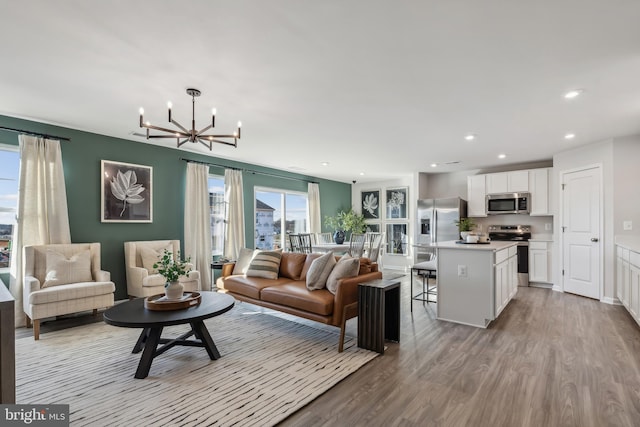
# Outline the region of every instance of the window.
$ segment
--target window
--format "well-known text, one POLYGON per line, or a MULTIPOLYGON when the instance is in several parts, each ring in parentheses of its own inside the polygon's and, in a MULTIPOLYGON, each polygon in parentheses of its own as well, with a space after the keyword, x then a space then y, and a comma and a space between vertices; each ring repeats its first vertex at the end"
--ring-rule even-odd
POLYGON ((0 145, 0 250, 0 270, 8 268, 10 263, 10 256, 12 237, 14 228, 17 205, 18 191, 19 159, 18 147, 4 145, 0 145))
POLYGON ((224 199, 224 177, 216 176, 209 176, 208 182, 210 210, 210 218, 212 245, 212 256, 222 256, 224 251, 224 242, 226 227, 226 205, 224 199))
POLYGON ((288 247, 288 235, 294 233, 301 233, 308 232, 307 218, 308 206, 308 197, 306 193, 287 192, 280 190, 255 188, 255 247, 259 249, 275 249, 288 247))

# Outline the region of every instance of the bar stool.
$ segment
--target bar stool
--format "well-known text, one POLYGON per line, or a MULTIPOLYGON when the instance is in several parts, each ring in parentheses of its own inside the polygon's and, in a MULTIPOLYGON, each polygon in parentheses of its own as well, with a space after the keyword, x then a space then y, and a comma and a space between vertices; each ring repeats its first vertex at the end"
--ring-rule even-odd
POLYGON ((428 302, 437 303, 436 299, 430 299, 429 295, 437 295, 437 285, 429 285, 428 281, 431 278, 435 279, 437 271, 437 260, 435 256, 432 256, 430 260, 414 264, 411 269, 411 289, 410 293, 411 299, 411 312, 413 307, 413 301, 415 300, 430 303, 428 302), (422 291, 417 294, 413 295, 413 277, 415 271, 422 279, 422 291))

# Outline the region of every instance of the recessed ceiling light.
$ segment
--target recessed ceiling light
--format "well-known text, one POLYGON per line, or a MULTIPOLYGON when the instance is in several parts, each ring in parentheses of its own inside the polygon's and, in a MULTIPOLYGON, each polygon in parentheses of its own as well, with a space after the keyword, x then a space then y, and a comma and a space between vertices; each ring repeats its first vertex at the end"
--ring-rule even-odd
POLYGON ((564 97, 567 99, 572 99, 577 97, 584 91, 581 89, 575 89, 577 90, 572 90, 566 93, 565 93, 564 97))
POLYGON ((498 157, 499 159, 503 159, 506 158, 506 154, 499 154, 498 157))
POLYGON ((360 172, 359 174, 360 176, 364 176, 366 174, 364 172, 360 172))
POLYGON ((472 134, 467 134, 464 138, 466 139, 464 140, 470 141, 474 140, 476 137, 476 135, 472 134))
POLYGON ((437 163, 432 163, 430 166, 433 168, 437 167, 438 166, 437 163))
POLYGON ((568 133, 563 137, 568 140, 574 139, 576 135, 572 133, 568 133))
POLYGON ((329 164, 329 162, 322 162, 321 165, 324 166, 328 166, 329 164))

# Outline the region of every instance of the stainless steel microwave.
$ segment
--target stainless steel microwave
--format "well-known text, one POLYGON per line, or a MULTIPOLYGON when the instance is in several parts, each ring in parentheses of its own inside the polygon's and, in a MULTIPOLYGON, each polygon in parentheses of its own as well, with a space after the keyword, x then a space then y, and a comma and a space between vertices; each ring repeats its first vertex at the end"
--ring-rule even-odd
POLYGON ((529 214, 530 210, 530 193, 503 193, 501 194, 490 194, 486 196, 486 211, 488 215, 503 214, 529 214))

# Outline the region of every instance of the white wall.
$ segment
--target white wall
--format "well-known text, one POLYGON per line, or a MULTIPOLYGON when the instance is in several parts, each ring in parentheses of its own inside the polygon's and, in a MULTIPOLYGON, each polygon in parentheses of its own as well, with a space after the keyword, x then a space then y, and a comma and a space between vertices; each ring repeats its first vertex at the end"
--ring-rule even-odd
POLYGON ((629 137, 616 139, 613 148, 613 160, 614 166, 613 170, 614 190, 614 235, 640 235, 640 135, 637 135, 629 137), (632 221, 633 230, 623 230, 623 221, 632 221))

